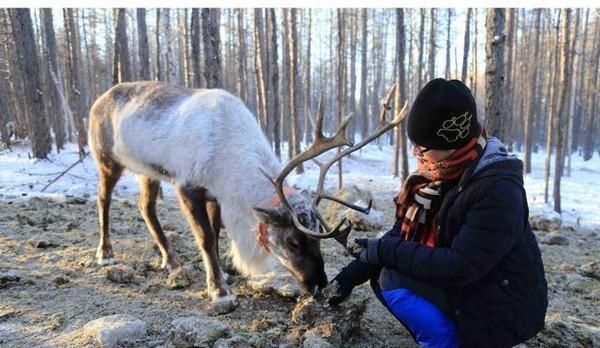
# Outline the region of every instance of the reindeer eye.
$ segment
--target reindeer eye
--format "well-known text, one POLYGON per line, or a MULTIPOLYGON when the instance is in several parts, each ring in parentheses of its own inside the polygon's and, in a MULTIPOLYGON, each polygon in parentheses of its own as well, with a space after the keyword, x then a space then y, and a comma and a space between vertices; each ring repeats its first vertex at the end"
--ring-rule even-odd
POLYGON ((300 244, 297 240, 293 239, 287 239, 286 242, 287 247, 291 250, 295 252, 299 252, 301 248, 300 244))

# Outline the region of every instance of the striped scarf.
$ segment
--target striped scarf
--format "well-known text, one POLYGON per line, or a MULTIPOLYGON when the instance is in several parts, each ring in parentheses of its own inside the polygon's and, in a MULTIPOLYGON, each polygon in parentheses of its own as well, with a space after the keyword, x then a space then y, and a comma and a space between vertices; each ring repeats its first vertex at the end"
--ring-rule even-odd
POLYGON ((459 178, 467 167, 479 158, 485 146, 486 141, 483 135, 472 139, 467 144, 453 152, 448 158, 438 162, 434 162, 424 158, 419 158, 418 170, 407 178, 399 195, 395 197, 396 208, 396 218, 402 222, 400 237, 405 240, 410 240, 422 245, 436 246, 435 217, 441 205, 443 199, 442 184, 449 181, 459 178))

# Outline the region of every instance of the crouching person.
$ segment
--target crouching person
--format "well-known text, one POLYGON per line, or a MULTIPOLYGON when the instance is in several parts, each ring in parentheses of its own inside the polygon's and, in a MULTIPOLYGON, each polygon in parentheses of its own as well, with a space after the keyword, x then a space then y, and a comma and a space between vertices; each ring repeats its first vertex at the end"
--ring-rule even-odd
POLYGON ((418 164, 418 170, 406 179, 399 195, 395 198, 397 219, 393 228, 379 239, 356 239, 351 252, 356 258, 339 273, 331 283, 338 291, 329 303, 336 305, 348 297, 354 287, 369 280, 376 296, 408 330, 419 345, 427 347, 510 347, 531 338, 543 327, 547 303, 547 286, 540 251, 528 222, 528 206, 523 185, 522 162, 506 152, 504 145, 497 138, 487 138, 477 119, 475 101, 469 89, 457 80, 436 79, 429 82, 418 95, 408 117, 408 132, 418 164))

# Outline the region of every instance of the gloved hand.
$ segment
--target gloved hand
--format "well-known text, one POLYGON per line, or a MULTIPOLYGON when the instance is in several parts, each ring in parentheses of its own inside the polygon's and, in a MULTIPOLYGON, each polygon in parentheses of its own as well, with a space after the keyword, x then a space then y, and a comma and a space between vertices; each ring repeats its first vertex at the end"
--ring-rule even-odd
POLYGON ((368 242, 368 239, 364 238, 357 238, 353 240, 353 241, 349 243, 347 249, 350 254, 363 262, 366 262, 368 242))
POLYGON ((351 293, 354 287, 353 283, 346 274, 343 269, 322 291, 328 303, 333 306, 337 305, 344 301, 351 293))
POLYGON ((356 238, 353 242, 349 244, 348 249, 349 253, 356 258, 364 263, 370 264, 377 265, 379 261, 378 258, 378 247, 380 240, 379 238, 370 239, 362 238, 356 238))

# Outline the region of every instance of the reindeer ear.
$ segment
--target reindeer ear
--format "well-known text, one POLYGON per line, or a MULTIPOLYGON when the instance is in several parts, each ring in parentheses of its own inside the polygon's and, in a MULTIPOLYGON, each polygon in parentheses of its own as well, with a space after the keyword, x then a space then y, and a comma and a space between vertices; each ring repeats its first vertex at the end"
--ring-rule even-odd
POLYGON ((273 209, 258 207, 253 207, 254 214, 259 221, 268 224, 279 225, 283 225, 285 218, 278 209, 273 209))

